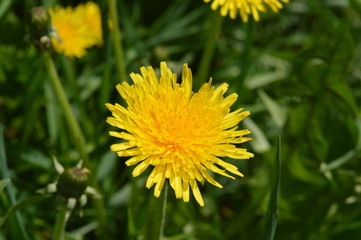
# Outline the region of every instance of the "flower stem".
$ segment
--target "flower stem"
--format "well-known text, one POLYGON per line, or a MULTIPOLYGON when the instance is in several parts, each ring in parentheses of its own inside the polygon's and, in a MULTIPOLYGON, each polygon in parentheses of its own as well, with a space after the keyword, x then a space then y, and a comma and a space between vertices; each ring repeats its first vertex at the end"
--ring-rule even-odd
POLYGON ((253 42, 253 38, 254 22, 255 21, 251 20, 244 24, 244 25, 246 36, 245 42, 245 46, 244 50, 240 59, 241 74, 237 80, 233 82, 233 85, 237 91, 237 93, 239 97, 237 101, 238 102, 243 102, 244 100, 248 94, 246 87, 245 88, 244 83, 248 75, 250 68, 251 65, 252 67, 252 56, 253 42))
POLYGON ((44 53, 45 64, 50 76, 51 83, 62 109, 68 126, 71 134, 74 139, 75 145, 79 153, 82 160, 86 163, 88 162, 88 156, 86 152, 85 143, 84 137, 76 119, 71 109, 71 107, 60 80, 54 63, 52 59, 48 53, 44 53))
MULTIPOLYGON (((65 115, 66 122, 74 139, 75 146, 79 152, 81 158, 84 162, 85 165, 90 165, 88 155, 86 151, 86 146, 83 134, 77 121, 75 116, 71 109, 71 107, 60 80, 54 63, 49 53, 44 53, 44 58, 47 69, 49 73, 52 86, 55 92, 55 94, 65 115)), ((98 199, 94 199, 94 204, 98 220, 99 226, 99 230, 98 235, 102 237, 102 239, 108 239, 108 235, 106 229, 107 218, 104 206, 104 203, 102 198, 98 199)), ((91 183, 93 187, 99 190, 99 187, 94 175, 91 175, 91 183)), ((94 169, 91 165, 89 169, 94 169)))
POLYGON ((116 0, 108 0, 109 16, 110 14, 111 25, 110 29, 111 33, 114 50, 115 54, 116 66, 118 77, 119 82, 125 81, 126 77, 126 70, 124 60, 124 56, 121 37, 121 32, 119 28, 118 19, 116 0))
POLYGON ((222 27, 223 17, 217 12, 212 12, 212 19, 208 37, 207 39, 200 63, 197 75, 196 76, 196 80, 194 84, 196 90, 204 83, 207 81, 212 58, 214 53, 214 51, 218 38, 220 32, 222 27))
POLYGON ((65 228, 67 220, 66 218, 67 208, 66 200, 62 199, 63 200, 61 204, 60 203, 60 208, 57 214, 54 228, 53 235, 53 240, 63 240, 64 238, 65 228))
POLYGON ((164 188, 164 197, 162 207, 162 212, 160 228, 159 233, 159 240, 163 240, 164 238, 164 231, 166 216, 167 197, 168 193, 168 184, 166 184, 164 188))

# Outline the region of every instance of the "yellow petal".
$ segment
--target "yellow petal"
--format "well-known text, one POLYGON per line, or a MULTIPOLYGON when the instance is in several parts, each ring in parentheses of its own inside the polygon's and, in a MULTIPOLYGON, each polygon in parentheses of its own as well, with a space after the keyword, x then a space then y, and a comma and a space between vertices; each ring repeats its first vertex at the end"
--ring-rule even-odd
POLYGON ((135 145, 129 142, 123 142, 125 143, 120 143, 111 145, 111 151, 121 151, 126 150, 135 146, 135 145))
POLYGON ((215 186, 221 188, 223 188, 223 186, 213 179, 206 170, 202 170, 201 172, 204 178, 209 182, 215 186))
POLYGON ((156 185, 154 189, 154 195, 155 197, 159 197, 161 193, 165 180, 164 176, 164 172, 162 172, 161 176, 156 184, 156 185))
POLYGON ((187 182, 183 181, 183 189, 182 187, 183 193, 183 201, 185 202, 189 202, 189 182, 187 182))
POLYGON ((196 181, 194 180, 190 180, 190 183, 193 194, 196 200, 199 204, 200 206, 204 206, 204 202, 201 194, 197 185, 196 181))
POLYGON ((127 166, 131 166, 138 163, 138 162, 142 161, 148 157, 147 155, 139 155, 134 157, 133 157, 126 161, 125 163, 127 166))
POLYGON ((117 152, 118 156, 122 157, 126 157, 131 156, 140 155, 141 153, 141 151, 137 148, 132 148, 134 149, 129 149, 117 152))
POLYGON ((148 162, 144 161, 142 162, 136 166, 132 173, 133 177, 137 177, 138 176, 142 173, 148 168, 149 164, 148 162))

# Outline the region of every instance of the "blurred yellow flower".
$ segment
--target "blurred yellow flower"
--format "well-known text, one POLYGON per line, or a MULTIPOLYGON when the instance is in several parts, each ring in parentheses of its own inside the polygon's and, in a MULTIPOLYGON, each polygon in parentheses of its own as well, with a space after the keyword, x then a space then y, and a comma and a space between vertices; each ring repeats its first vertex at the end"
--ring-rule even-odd
POLYGON ((83 5, 80 5, 74 10, 78 12, 79 16, 83 16, 84 22, 84 24, 88 27, 89 35, 93 38, 94 42, 94 45, 102 45, 103 43, 102 33, 101 16, 100 10, 98 5, 93 2, 88 2, 83 5))
POLYGON ((86 53, 86 49, 95 45, 99 45, 103 44, 102 37, 101 16, 99 6, 92 2, 79 5, 75 8, 68 7, 64 8, 57 6, 48 10, 51 17, 51 25, 53 29, 52 38, 52 42, 55 50, 69 57, 73 57, 82 58, 86 53))
POLYGON ((280 2, 281 1, 288 4, 289 0, 204 0, 204 2, 208 2, 212 1, 211 7, 214 11, 221 5, 221 15, 225 17, 228 13, 231 19, 235 19, 238 11, 243 21, 246 22, 248 21, 248 14, 252 14, 254 19, 259 22, 259 11, 263 12, 267 11, 265 5, 268 5, 274 12, 278 12, 283 6, 280 2))
POLYGON ((204 206, 204 202, 197 184, 197 180, 203 184, 205 180, 218 187, 223 188, 211 175, 210 171, 234 179, 226 170, 235 175, 243 176, 237 167, 219 158, 228 157, 236 159, 248 159, 254 155, 237 145, 252 139, 244 136, 251 132, 247 130, 237 130, 237 124, 251 113, 241 109, 231 112, 229 107, 237 100, 237 94, 233 93, 227 97, 223 96, 229 87, 225 83, 216 88, 211 85, 212 79, 203 85, 197 93, 192 92, 192 76, 191 71, 185 63, 182 70, 182 83, 177 83, 176 75, 167 66, 163 61, 160 67, 160 76, 159 80, 152 67, 140 69, 141 75, 133 73, 130 75, 134 83, 133 86, 125 82, 116 86, 119 93, 128 104, 127 108, 118 105, 106 104, 107 108, 111 111, 113 116, 107 119, 108 123, 121 129, 119 133, 111 130, 110 135, 126 141, 111 146, 111 150, 117 152, 120 157, 132 157, 125 162, 127 166, 136 165, 132 173, 135 178, 152 165, 152 169, 145 186, 150 189, 155 183, 154 196, 159 197, 164 184, 167 178, 177 197, 189 202, 190 188, 199 205, 204 206))

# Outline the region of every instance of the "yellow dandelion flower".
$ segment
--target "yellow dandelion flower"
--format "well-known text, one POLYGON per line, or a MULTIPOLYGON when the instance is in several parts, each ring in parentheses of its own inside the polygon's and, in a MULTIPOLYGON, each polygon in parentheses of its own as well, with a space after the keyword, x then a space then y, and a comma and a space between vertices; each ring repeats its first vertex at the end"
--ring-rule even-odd
POLYGON ((119 93, 128 105, 126 109, 118 104, 105 104, 112 113, 112 117, 107 118, 108 123, 121 129, 120 133, 112 130, 109 135, 125 140, 124 142, 112 145, 111 150, 117 152, 120 157, 132 157, 124 163, 128 166, 137 165, 131 173, 135 178, 151 166, 152 170, 146 182, 146 187, 150 188, 155 185, 154 190, 154 196, 159 197, 164 184, 167 178, 174 191, 176 198, 182 198, 185 202, 189 201, 190 190, 199 204, 204 207, 204 202, 197 184, 197 180, 203 184, 205 180, 222 189, 222 185, 215 181, 210 172, 214 172, 233 179, 235 178, 226 171, 241 177, 244 175, 235 166, 219 158, 228 157, 236 159, 248 159, 254 155, 243 148, 235 146, 252 139, 244 136, 250 134, 250 130, 239 130, 236 125, 251 113, 241 109, 231 112, 230 107, 237 99, 238 94, 234 93, 226 97, 223 96, 229 86, 225 83, 216 88, 211 85, 212 79, 203 85, 197 93, 192 92, 192 76, 191 71, 185 63, 182 70, 182 84, 177 83, 177 78, 163 61, 160 67, 160 76, 159 80, 152 67, 140 69, 141 75, 133 73, 130 75, 134 83, 133 86, 125 82, 116 86, 119 93))
POLYGON ((76 57, 80 58, 87 54, 86 49, 96 45, 102 45, 102 38, 101 19, 99 7, 94 3, 90 2, 85 4, 81 4, 74 8, 68 7, 64 8, 57 6, 48 10, 51 17, 51 25, 53 29, 52 42, 55 50, 69 57, 76 57))
POLYGON ((231 19, 235 19, 238 11, 243 21, 246 22, 248 21, 248 14, 252 14, 254 19, 259 22, 259 12, 266 12, 266 5, 268 5, 274 12, 278 12, 283 6, 280 2, 281 1, 288 4, 289 0, 204 0, 204 2, 208 2, 212 1, 211 6, 212 10, 216 10, 221 5, 221 15, 225 17, 228 13, 231 19))
POLYGON ((88 33, 90 38, 92 38, 94 42, 92 43, 95 45, 102 45, 103 43, 102 33, 101 16, 100 9, 98 5, 93 2, 86 2, 88 3, 78 5, 75 10, 79 16, 83 16, 82 18, 84 22, 88 29, 88 33))

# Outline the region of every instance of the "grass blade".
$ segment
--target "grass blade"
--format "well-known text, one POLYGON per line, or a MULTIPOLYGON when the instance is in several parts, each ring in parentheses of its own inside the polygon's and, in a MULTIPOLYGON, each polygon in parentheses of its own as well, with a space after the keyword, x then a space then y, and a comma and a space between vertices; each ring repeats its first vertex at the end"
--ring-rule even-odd
POLYGON ((281 157, 281 136, 279 136, 274 165, 272 175, 272 187, 269 199, 268 207, 265 220, 265 229, 264 233, 263 240, 273 240, 275 235, 277 224, 277 206, 278 194, 280 186, 280 173, 281 169, 280 165, 281 157))
MULTIPOLYGON (((10 179, 10 175, 7 164, 6 158, 5 145, 3 136, 4 131, 4 127, 0 123, 0 176, 5 179, 10 179)), ((19 233, 22 237, 22 239, 29 239, 27 234, 25 228, 22 217, 21 217, 20 213, 16 213, 15 218, 16 216, 16 221, 20 230, 20 233, 19 233)), ((15 205, 16 201, 15 195, 11 181, 10 181, 5 188, 6 191, 12 205, 15 205)))
POLYGON ((7 218, 17 211, 30 205, 32 205, 38 202, 48 199, 51 195, 35 195, 37 196, 33 196, 25 198, 19 201, 15 204, 10 207, 4 216, 0 217, 0 229, 2 226, 5 222, 7 218))
POLYGON ((7 186, 10 181, 9 179, 2 179, 4 180, 0 180, 0 194, 6 186, 7 186))

